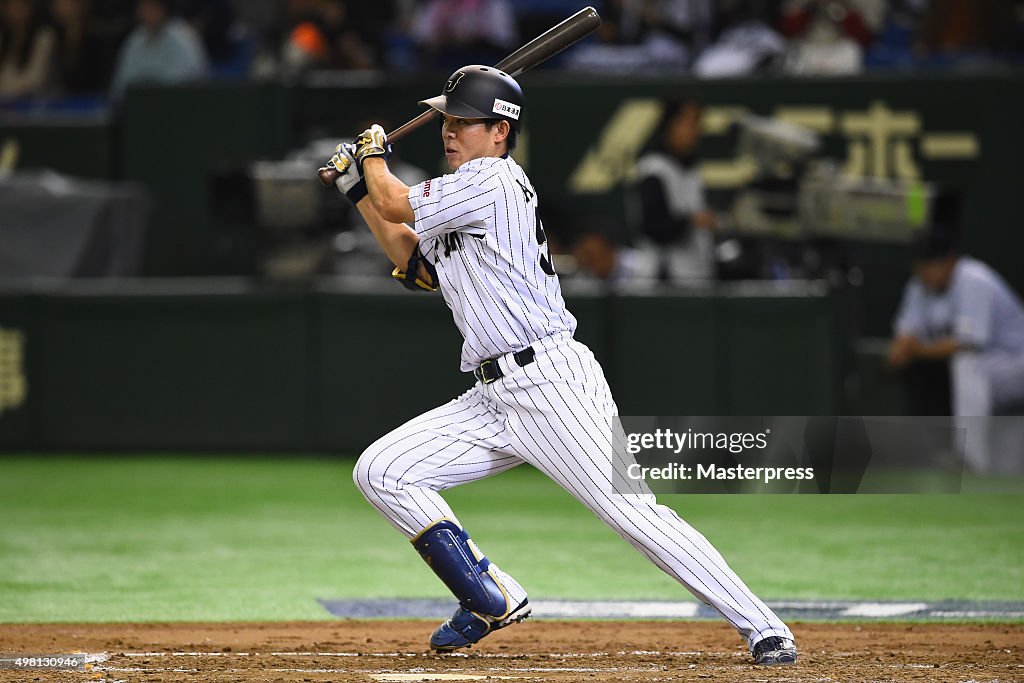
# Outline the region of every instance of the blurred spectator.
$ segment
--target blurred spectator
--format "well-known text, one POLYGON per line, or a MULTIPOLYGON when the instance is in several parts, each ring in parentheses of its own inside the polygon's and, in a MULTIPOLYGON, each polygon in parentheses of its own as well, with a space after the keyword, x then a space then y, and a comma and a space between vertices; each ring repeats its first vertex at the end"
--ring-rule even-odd
MULTIPOLYGON (((1024 421, 991 417, 999 415, 1024 415, 1024 303, 997 273, 981 261, 957 254, 948 225, 938 224, 920 238, 915 250, 914 277, 906 287, 895 323, 895 338, 890 347, 889 360, 893 367, 909 371, 939 363, 947 366, 957 433, 966 463, 976 472, 1019 472, 1024 470, 1024 458, 1020 446, 1024 437, 1024 421)), ((911 393, 929 390, 928 386, 909 384, 911 393)))
POLYGON ((56 66, 56 78, 60 94, 73 96, 106 93, 113 66, 114 43, 104 35, 92 15, 90 0, 52 0, 51 12, 58 35, 56 66))
POLYGON ((614 231, 600 228, 583 233, 572 245, 572 255, 575 259, 579 274, 584 278, 590 277, 612 286, 623 283, 640 280, 653 282, 655 273, 655 264, 651 259, 650 254, 630 247, 617 244, 608 234, 614 231))
POLYGON ((927 0, 888 0, 887 7, 881 24, 876 31, 875 39, 865 55, 865 64, 868 68, 889 67, 911 68, 915 65, 914 42, 924 13, 927 7, 927 0))
POLYGON ((954 234, 957 228, 951 223, 959 209, 944 210, 939 203, 939 221, 915 243, 914 276, 906 287, 895 322, 895 338, 890 347, 889 360, 893 367, 904 368, 916 361, 951 361, 953 414, 957 416, 983 416, 997 414, 1010 407, 1022 408, 1024 401, 1024 305, 1018 296, 995 271, 981 261, 956 253, 954 234))
POLYGON ((599 43, 584 46, 569 57, 572 68, 630 70, 658 68, 683 69, 710 41, 714 15, 713 3, 709 0, 615 0, 607 3, 603 11, 607 17, 598 35, 599 43))
POLYGON ((516 20, 510 3, 505 0, 430 0, 416 13, 411 26, 412 35, 429 65, 447 70, 452 70, 467 64, 495 64, 515 48, 519 41, 516 20))
MULTIPOLYGON (((636 4, 635 0, 608 0, 602 10, 602 23, 594 38, 585 41, 568 51, 565 65, 570 69, 604 72, 632 72, 650 69, 654 64, 647 50, 640 42, 640 25, 637 19, 638 13, 632 10, 636 4)), ((550 16, 543 31, 550 25, 550 16)))
POLYGON ((355 3, 350 3, 345 0, 326 0, 321 7, 321 19, 325 34, 328 50, 328 64, 330 68, 346 70, 359 69, 369 69, 375 66, 376 58, 373 50, 363 38, 363 32, 369 27, 361 27, 355 22, 351 8, 355 3))
POLYGON ((805 33, 822 14, 837 26, 839 33, 855 41, 862 46, 868 45, 873 39, 874 34, 882 25, 887 3, 883 0, 786 0, 783 5, 780 23, 782 36, 790 39, 798 38, 805 33))
POLYGON ((794 75, 837 75, 852 74, 861 71, 863 63, 862 45, 868 44, 872 37, 872 30, 860 10, 852 0, 793 0, 784 7, 782 22, 783 34, 792 39, 783 68, 786 73, 794 75))
POLYGON ((113 96, 119 97, 128 85, 140 83, 172 83, 202 77, 207 74, 207 58, 200 38, 192 27, 182 20, 172 15, 169 0, 138 0, 136 7, 137 24, 121 49, 112 87, 113 96))
POLYGON ((373 16, 366 13, 352 10, 360 4, 341 0, 322 0, 316 3, 305 0, 290 0, 288 14, 292 28, 285 40, 282 50, 282 66, 286 74, 297 74, 312 69, 329 69, 352 70, 369 69, 377 67, 377 54, 372 46, 377 43, 378 37, 371 34, 372 26, 359 24, 357 20, 359 16, 373 16))
POLYGON ((694 64, 694 70, 699 77, 710 78, 748 75, 771 68, 784 53, 786 45, 785 40, 773 27, 777 25, 777 3, 766 0, 721 0, 716 3, 715 42, 698 57, 694 64))
POLYGON ((238 26, 244 30, 249 52, 246 74, 257 77, 266 77, 276 73, 279 57, 284 35, 283 17, 281 0, 233 0, 233 6, 238 26))
POLYGON ((41 95, 51 85, 57 42, 56 32, 45 20, 43 10, 36 0, 2 0, 2 9, 0 16, 0 99, 16 99, 41 95))
POLYGON ((974 55, 1005 56, 1013 45, 1014 9, 1010 0, 931 0, 923 20, 920 47, 931 56, 961 58, 974 55))
POLYGON ((643 239, 638 246, 656 263, 655 276, 662 281, 683 282, 708 279, 714 277, 714 240, 712 232, 716 223, 714 216, 706 207, 703 184, 696 169, 696 152, 699 142, 703 106, 693 95, 686 95, 667 102, 651 147, 637 159, 633 193, 643 239))
POLYGON ((348 25, 358 32, 359 38, 371 52, 374 65, 381 65, 384 61, 384 55, 395 26, 399 18, 397 0, 373 0, 373 2, 361 2, 357 0, 347 0, 348 25))
POLYGON ((188 0, 182 5, 181 15, 192 27, 201 38, 208 58, 213 64, 225 62, 234 56, 235 44, 232 38, 232 30, 235 25, 235 11, 232 3, 228 0, 188 0))
POLYGON ((589 274, 601 280, 608 281, 616 279, 617 248, 605 234, 596 231, 586 233, 578 238, 573 245, 572 253, 581 271, 589 274))
POLYGON ((708 0, 649 0, 645 3, 648 7, 647 22, 649 44, 654 40, 663 41, 672 41, 683 46, 687 53, 688 62, 710 43, 714 17, 713 2, 708 0))
POLYGON ((303 22, 295 27, 291 32, 283 48, 283 60, 285 73, 292 74, 299 73, 312 68, 325 67, 328 63, 328 46, 324 34, 314 22, 303 22))
POLYGON ((682 67, 710 42, 714 16, 713 3, 709 0, 619 0, 616 25, 618 42, 643 45, 649 59, 656 63, 669 63, 682 67))

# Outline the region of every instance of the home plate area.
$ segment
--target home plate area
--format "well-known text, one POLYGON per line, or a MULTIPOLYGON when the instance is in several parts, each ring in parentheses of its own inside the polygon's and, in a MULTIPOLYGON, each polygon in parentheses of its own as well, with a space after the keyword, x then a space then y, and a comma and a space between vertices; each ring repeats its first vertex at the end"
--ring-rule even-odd
POLYGON ((744 644, 724 621, 532 620, 496 632, 471 649, 443 656, 426 651, 426 643, 434 624, 426 620, 344 619, 320 622, 250 623, 0 625, 0 646, 4 653, 88 653, 90 662, 86 671, 0 671, 0 681, 253 681, 264 682, 358 681, 365 682, 516 680, 561 682, 734 681, 1024 681, 1024 624, 904 623, 865 621, 842 623, 791 622, 801 652, 796 666, 754 667, 744 644))

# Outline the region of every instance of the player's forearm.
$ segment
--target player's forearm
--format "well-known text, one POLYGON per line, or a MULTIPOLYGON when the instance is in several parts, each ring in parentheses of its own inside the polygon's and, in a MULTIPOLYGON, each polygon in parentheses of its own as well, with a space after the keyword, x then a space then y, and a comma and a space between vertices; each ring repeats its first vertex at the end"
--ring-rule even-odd
POLYGON ((940 360, 949 358, 958 352, 967 348, 964 344, 952 337, 948 337, 931 343, 920 343, 916 350, 916 357, 928 360, 940 360))
POLYGON ((412 222, 415 218, 411 204, 408 198, 409 188, 390 172, 383 158, 369 158, 364 161, 363 170, 367 185, 369 196, 376 210, 383 219, 395 223, 412 222))
POLYGON ((395 266, 404 271, 408 263, 413 249, 417 248, 419 239, 415 232, 407 225, 386 220, 380 213, 371 199, 369 195, 358 202, 357 208, 367 224, 371 232, 385 253, 395 266))
POLYGON ((904 333, 896 338, 890 348, 889 355, 889 362, 896 367, 901 367, 914 360, 943 360, 951 357, 956 353, 969 347, 952 337, 943 338, 934 342, 926 342, 911 334, 904 333))

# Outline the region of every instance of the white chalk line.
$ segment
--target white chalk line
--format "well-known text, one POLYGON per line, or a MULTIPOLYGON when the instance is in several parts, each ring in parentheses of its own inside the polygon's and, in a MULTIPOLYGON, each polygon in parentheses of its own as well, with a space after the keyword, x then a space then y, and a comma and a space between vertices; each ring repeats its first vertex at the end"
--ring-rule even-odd
POLYGON ((928 603, 921 602, 911 603, 895 603, 861 602, 841 610, 839 617, 857 617, 880 618, 903 616, 923 611, 929 608, 928 603))
MULTIPOLYGON (((135 658, 176 657, 241 657, 264 656, 291 657, 404 657, 408 658, 430 656, 426 653, 394 652, 375 653, 361 652, 315 652, 307 651, 233 652, 182 652, 131 652, 117 653, 116 656, 135 658)), ((439 658, 500 659, 521 659, 529 657, 551 658, 556 659, 595 658, 617 656, 699 656, 708 654, 702 651, 680 651, 676 652, 642 651, 630 651, 581 653, 522 653, 518 654, 496 653, 466 653, 456 652, 434 655, 439 658)), ((737 653, 729 653, 738 656, 746 656, 746 653, 737 653)), ((96 656, 110 657, 115 655, 105 654, 96 656)))
MULTIPOLYGON (((510 673, 598 673, 606 672, 617 673, 639 673, 657 671, 662 667, 490 667, 480 667, 479 671, 510 673)), ((199 669, 189 669, 181 667, 131 667, 97 666, 93 670, 98 671, 122 673, 156 673, 169 671, 179 673, 209 671, 209 668, 199 669)), ((266 671, 302 673, 353 673, 361 670, 342 668, 305 668, 289 667, 260 669, 266 671)), ((467 672, 457 669, 449 669, 444 671, 417 669, 418 672, 455 675, 467 672)), ((236 673, 250 671, 250 669, 238 668, 224 668, 215 670, 222 673, 236 673)), ((378 670, 365 673, 387 674, 392 673, 402 673, 392 670, 378 670)), ((691 669, 697 665, 690 665, 691 669)))
POLYGON ((531 603, 536 614, 550 619, 577 618, 598 618, 610 614, 625 618, 692 618, 698 616, 699 604, 695 602, 657 601, 580 601, 555 600, 538 600, 531 603))

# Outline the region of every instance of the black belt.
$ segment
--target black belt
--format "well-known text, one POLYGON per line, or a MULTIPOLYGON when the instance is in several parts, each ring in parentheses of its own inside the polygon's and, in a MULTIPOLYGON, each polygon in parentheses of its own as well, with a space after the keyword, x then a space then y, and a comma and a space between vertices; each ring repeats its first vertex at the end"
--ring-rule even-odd
MULTIPOLYGON (((498 358, 492 358, 481 363, 479 367, 473 371, 474 376, 484 384, 488 384, 492 383, 503 376, 503 372, 498 364, 498 358)), ((535 352, 532 347, 528 347, 511 355, 520 368, 535 362, 535 352)))

